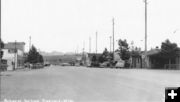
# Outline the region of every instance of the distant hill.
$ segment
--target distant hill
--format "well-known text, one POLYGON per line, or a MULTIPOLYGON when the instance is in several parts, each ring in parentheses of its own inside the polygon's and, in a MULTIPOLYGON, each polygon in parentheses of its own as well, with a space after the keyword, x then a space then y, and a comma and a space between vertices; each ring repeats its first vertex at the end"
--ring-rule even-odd
POLYGON ((40 51, 40 54, 44 56, 48 56, 61 55, 74 55, 74 53, 72 52, 66 52, 66 53, 55 51, 50 52, 40 51))
POLYGON ((51 52, 48 52, 40 51, 40 54, 44 56, 49 56, 60 55, 64 55, 64 53, 55 51, 51 52))
POLYGON ((77 59, 78 58, 82 56, 80 55, 43 55, 44 61, 47 61, 51 63, 51 64, 55 64, 64 63, 64 62, 68 63, 73 61, 74 63, 77 59))

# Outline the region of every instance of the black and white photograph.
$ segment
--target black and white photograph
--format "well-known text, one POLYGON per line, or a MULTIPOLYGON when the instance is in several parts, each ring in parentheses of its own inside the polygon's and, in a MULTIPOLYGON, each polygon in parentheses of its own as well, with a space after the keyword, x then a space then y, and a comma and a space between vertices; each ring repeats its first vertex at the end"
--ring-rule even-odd
POLYGON ((0 0, 0 102, 180 102, 180 0, 0 0))

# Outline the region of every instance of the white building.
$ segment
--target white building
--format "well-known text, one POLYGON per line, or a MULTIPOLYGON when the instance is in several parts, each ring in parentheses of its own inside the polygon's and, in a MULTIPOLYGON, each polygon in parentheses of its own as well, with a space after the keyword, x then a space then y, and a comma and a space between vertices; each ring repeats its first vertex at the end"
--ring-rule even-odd
POLYGON ((25 43, 23 42, 8 42, 10 43, 5 43, 4 46, 4 48, 2 49, 4 53, 3 55, 3 59, 7 60, 7 66, 8 64, 7 70, 13 70, 18 68, 22 68, 24 63, 24 49, 25 43))

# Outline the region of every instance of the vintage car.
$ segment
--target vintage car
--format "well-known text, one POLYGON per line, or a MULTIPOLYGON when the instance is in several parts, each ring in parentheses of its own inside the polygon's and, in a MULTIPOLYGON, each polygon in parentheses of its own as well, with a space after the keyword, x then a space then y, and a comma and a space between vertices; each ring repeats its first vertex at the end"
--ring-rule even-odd
POLYGON ((125 61, 121 60, 119 62, 118 60, 115 66, 117 68, 123 68, 125 65, 125 61))

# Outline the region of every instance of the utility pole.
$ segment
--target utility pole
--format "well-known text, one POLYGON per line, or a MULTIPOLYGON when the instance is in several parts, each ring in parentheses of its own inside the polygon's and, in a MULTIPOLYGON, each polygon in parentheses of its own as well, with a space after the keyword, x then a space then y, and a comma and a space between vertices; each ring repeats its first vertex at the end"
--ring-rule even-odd
MULTIPOLYGON (((1 0, 0 0, 0 54, 1 54, 1 42, 3 42, 1 41, 1 0)), ((1 66, 1 57, 0 57, 0 66, 1 66)), ((2 56, 2 55, 1 55, 2 56)))
POLYGON ((83 61, 83 65, 85 65, 85 42, 83 40, 83 56, 82 54, 83 61))
POLYGON ((96 30, 96 55, 97 53, 97 38, 98 34, 97 36, 98 32, 96 30))
POLYGON ((89 37, 89 53, 91 53, 91 37, 89 37))
POLYGON ((31 48, 31 35, 29 38, 29 52, 31 48))
POLYGON ((147 58, 147 0, 144 0, 145 4, 145 67, 147 67, 146 56, 147 58))
POLYGON ((79 50, 79 46, 77 44, 77 56, 79 52, 78 53, 79 50))
POLYGON ((111 52, 111 36, 109 37, 110 39, 110 54, 111 52))
POLYGON ((147 0, 143 1, 145 2, 145 52, 147 52, 147 0))
MULTIPOLYGON (((0 56, 3 56, 1 54, 1 0, 0 1, 0 56)), ((0 69, 1 67, 1 57, 0 58, 0 69)), ((0 93, 0 99, 2 99, 1 96, 1 90, 0 93)), ((0 84, 1 82, 1 76, 0 78, 0 84)), ((0 73, 1 75, 1 71, 0 73)))
POLYGON ((75 50, 74 54, 76 55, 77 53, 76 48, 75 46, 75 50))
POLYGON ((114 17, 112 20, 112 31, 113 43, 113 61, 114 59, 114 17))
POLYGON ((83 54, 85 50, 85 42, 83 40, 83 54))
POLYGON ((17 63, 17 55, 16 57, 17 53, 16 43, 16 39, 15 41, 14 45, 15 43, 14 55, 14 71, 16 69, 17 63))

